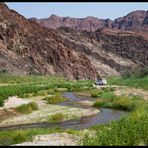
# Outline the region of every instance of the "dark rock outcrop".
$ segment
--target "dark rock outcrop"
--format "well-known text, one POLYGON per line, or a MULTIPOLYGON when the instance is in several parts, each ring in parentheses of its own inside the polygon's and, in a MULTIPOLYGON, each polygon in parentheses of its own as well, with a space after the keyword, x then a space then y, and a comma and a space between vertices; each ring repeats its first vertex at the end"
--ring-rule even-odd
POLYGON ((142 24, 144 19, 145 19, 146 15, 146 11, 142 11, 138 10, 140 11, 134 11, 126 15, 126 16, 115 19, 113 23, 112 24, 112 28, 120 29, 125 30, 130 30, 134 28, 138 28, 141 27, 142 24))
POLYGON ((89 57, 93 64, 101 75, 117 75, 122 73, 125 69, 137 66, 148 66, 148 43, 148 37, 139 33, 137 33, 130 31, 122 31, 117 29, 105 28, 101 28, 94 32, 86 31, 79 31, 65 27, 62 27, 57 29, 57 33, 58 31, 65 39, 65 43, 71 47, 72 48, 76 47, 77 51, 84 53, 89 57))
POLYGON ((148 26, 148 12, 147 10, 146 15, 142 23, 142 26, 148 26))
POLYGON ((94 79, 98 76, 98 72, 101 76, 108 75, 119 75, 126 69, 130 69, 136 66, 148 66, 148 29, 147 24, 148 16, 148 12, 144 11, 137 11, 129 13, 128 15, 117 19, 114 22, 108 19, 101 20, 94 17, 88 17, 81 19, 66 17, 61 17, 53 15, 46 19, 41 19, 39 20, 35 18, 27 19, 13 10, 10 10, 3 2, 0 5, 0 71, 1 71, 19 74, 44 74, 59 75, 74 79, 94 79))
POLYGON ((92 65, 90 60, 84 54, 77 51, 65 44, 64 39, 57 33, 53 30, 41 26, 34 21, 28 20, 24 17, 13 10, 10 10, 4 3, 0 3, 0 70, 5 71, 10 73, 21 74, 45 74, 58 75, 67 77, 71 79, 94 79, 98 76, 96 69, 92 65))

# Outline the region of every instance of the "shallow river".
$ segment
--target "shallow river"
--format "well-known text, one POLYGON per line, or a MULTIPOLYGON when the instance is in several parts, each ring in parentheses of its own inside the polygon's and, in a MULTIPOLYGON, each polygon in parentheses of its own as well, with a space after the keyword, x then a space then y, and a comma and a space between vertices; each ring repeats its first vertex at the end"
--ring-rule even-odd
MULTIPOLYGON (((53 123, 55 124, 47 123, 37 123, 21 125, 13 126, 4 127, 0 127, 0 130, 13 129, 20 129, 37 128, 54 127, 60 127, 63 129, 78 129, 78 130, 87 128, 95 125, 109 123, 109 122, 115 120, 113 121, 118 120, 125 115, 127 115, 127 112, 116 110, 110 109, 100 108, 98 113, 94 115, 83 117, 82 117, 78 120, 70 120, 60 123, 53 123)), ((84 108, 86 109, 88 108, 93 110, 94 109, 96 108, 88 106, 87 106, 76 103, 77 102, 87 100, 92 101, 95 99, 93 98, 83 96, 79 96, 75 94, 72 92, 66 92, 62 94, 64 97, 69 98, 69 100, 65 102, 61 103, 58 104, 60 105, 74 107, 84 108)))

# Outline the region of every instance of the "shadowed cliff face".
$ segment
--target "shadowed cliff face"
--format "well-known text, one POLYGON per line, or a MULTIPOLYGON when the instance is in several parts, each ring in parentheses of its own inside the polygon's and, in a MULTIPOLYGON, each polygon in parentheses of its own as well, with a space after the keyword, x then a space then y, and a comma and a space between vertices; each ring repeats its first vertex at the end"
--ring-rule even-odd
POLYGON ((81 53, 85 53, 95 67, 102 76, 107 75, 111 76, 112 75, 119 75, 126 69, 137 66, 148 66, 148 37, 142 34, 130 31, 123 31, 115 29, 105 28, 98 30, 94 32, 84 31, 80 31, 82 32, 73 29, 62 27, 57 29, 57 33, 58 31, 65 40, 65 43, 71 47, 71 48, 76 47, 77 47, 77 51, 80 51, 81 53))
POLYGON ((142 26, 147 26, 148 24, 148 10, 145 15, 145 17, 142 23, 142 26))
POLYGON ((148 11, 137 10, 129 13, 125 16, 118 18, 113 21, 109 19, 100 19, 93 17, 80 18, 60 17, 52 14, 49 18, 43 19, 32 19, 42 26, 47 28, 51 28, 56 29, 59 34, 64 38, 66 45, 77 50, 78 51, 85 54, 89 58, 96 69, 101 76, 108 75, 108 76, 115 75, 119 75, 127 69, 137 66, 148 66, 148 49, 147 51, 148 45, 148 11))
POLYGON ((148 34, 148 25, 147 20, 148 16, 148 12, 146 11, 137 10, 130 13, 123 17, 118 18, 113 21, 106 19, 100 19, 93 17, 88 17, 80 19, 81 18, 60 17, 52 14, 49 18, 45 19, 39 19, 41 20, 33 19, 33 20, 37 21, 40 25, 45 27, 50 28, 56 29, 59 34, 65 39, 65 43, 72 48, 77 47, 76 50, 86 54, 96 68, 98 72, 102 75, 119 75, 126 69, 137 66, 147 66, 148 62, 147 40, 148 34))
POLYGON ((115 28, 125 30, 129 30, 133 28, 136 28, 141 27, 144 20, 146 16, 146 11, 142 11, 138 10, 139 11, 134 11, 126 15, 126 16, 115 19, 116 20, 112 23, 112 27, 115 28))
POLYGON ((10 73, 21 74, 48 74, 59 75, 67 77, 73 79, 94 79, 98 76, 96 70, 89 59, 84 54, 80 52, 75 50, 75 48, 71 48, 66 44, 64 39, 57 33, 51 29, 49 29, 42 27, 34 21, 28 20, 24 17, 13 10, 10 10, 4 3, 0 3, 0 71, 6 71, 10 73))
POLYGON ((130 60, 138 65, 143 66, 148 66, 148 45, 148 36, 144 35, 140 33, 136 33, 131 31, 123 31, 117 30, 105 29, 100 32, 94 32, 98 35, 98 39, 101 39, 97 41, 101 42, 102 40, 102 48, 106 51, 110 51, 115 54, 120 56, 126 60, 126 59, 130 59, 130 60))

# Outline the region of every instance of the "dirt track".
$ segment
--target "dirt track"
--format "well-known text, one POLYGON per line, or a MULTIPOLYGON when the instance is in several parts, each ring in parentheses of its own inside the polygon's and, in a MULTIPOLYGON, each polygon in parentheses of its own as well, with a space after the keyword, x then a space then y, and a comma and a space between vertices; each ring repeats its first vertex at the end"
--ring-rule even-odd
POLYGON ((148 91, 142 90, 144 89, 130 87, 124 86, 110 85, 105 85, 101 86, 94 86, 99 89, 107 87, 110 87, 115 88, 114 94, 115 93, 117 95, 128 95, 126 96, 134 95, 142 97, 144 100, 148 100, 148 91))

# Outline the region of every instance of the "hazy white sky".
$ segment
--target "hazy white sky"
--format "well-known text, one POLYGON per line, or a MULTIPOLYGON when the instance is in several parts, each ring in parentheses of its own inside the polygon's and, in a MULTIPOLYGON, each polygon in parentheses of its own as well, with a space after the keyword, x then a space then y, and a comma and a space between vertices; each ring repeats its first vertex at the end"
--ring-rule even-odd
POLYGON ((50 16, 51 14, 55 14, 61 16, 67 16, 81 18, 88 16, 92 16, 97 17, 101 19, 104 19, 109 18, 113 20, 116 18, 121 17, 128 14, 129 12, 137 10, 148 10, 148 2, 137 2, 139 3, 133 2, 108 2, 92 2, 94 3, 89 2, 85 2, 81 3, 75 2, 50 2, 12 2, 6 3, 9 7, 9 8, 13 9, 27 18, 35 17, 38 18, 46 18, 50 16))

